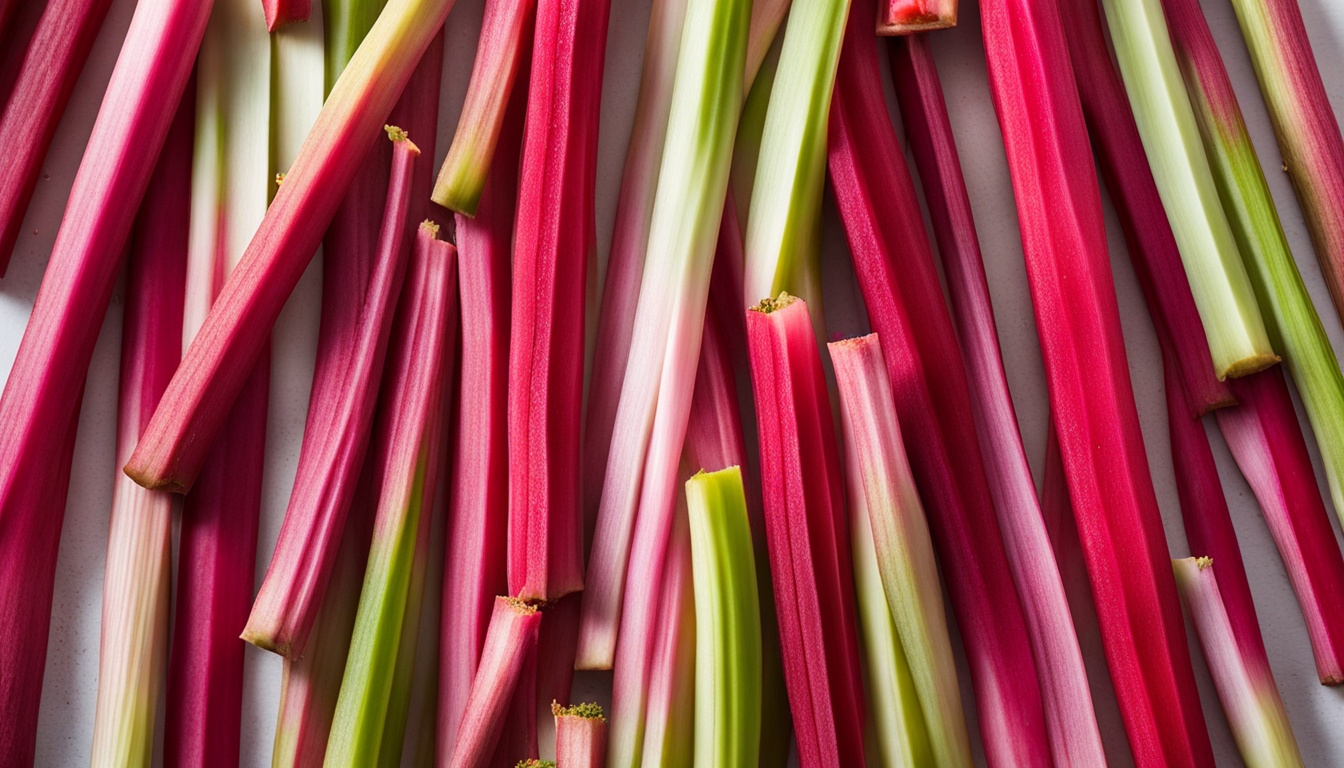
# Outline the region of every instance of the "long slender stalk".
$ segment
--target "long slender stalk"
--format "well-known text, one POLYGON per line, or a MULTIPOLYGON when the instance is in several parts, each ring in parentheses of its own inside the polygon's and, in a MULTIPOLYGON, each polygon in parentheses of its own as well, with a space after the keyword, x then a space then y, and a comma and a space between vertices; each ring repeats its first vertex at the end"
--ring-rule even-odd
POLYGON ((765 518, 772 577, 774 583, 789 699, 801 766, 864 765, 862 730, 864 709, 858 651, 851 564, 839 458, 821 363, 807 306, 802 301, 783 293, 777 300, 766 300, 747 312, 747 324, 753 386, 757 406, 765 518))
POLYGON ((595 247, 593 187, 596 162, 596 143, 610 0, 538 0, 515 234, 508 401, 510 496, 508 577, 510 594, 526 599, 554 600, 584 588, 580 436, 583 382, 585 295, 589 254, 595 247))
MULTIPOLYGON (((109 8, 112 0, 52 0, 45 7, 30 38, 26 42, 0 37, 0 42, 21 46, 12 85, 7 92, 0 87, 0 152, 6 160, 0 166, 0 276, 4 275, 13 251, 46 154, 74 87, 109 8)), ((15 56, 17 52, 5 51, 3 58, 15 56)))
POLYGON ((1215 373, 1208 343, 1172 229, 1148 163, 1133 161, 1143 153, 1143 146, 1123 84, 1107 49, 1102 23, 1094 5, 1064 1, 1059 8, 1074 45, 1068 46, 1081 103, 1103 178, 1110 191, 1124 232, 1131 263, 1140 283, 1159 342, 1173 346, 1167 362, 1176 365, 1192 417, 1199 417, 1214 409, 1234 404, 1229 391, 1215 373))
POLYGON ((973 764, 929 531, 902 440, 894 398, 878 336, 868 336, 828 344, 840 393, 852 526, 869 525, 869 532, 851 534, 855 540, 872 541, 864 547, 875 562, 891 616, 907 658, 934 764, 941 766, 969 766, 973 764))
POLYGON ((1038 764, 1049 759, 1049 742, 1038 678, 1025 618, 1012 579, 981 458, 965 371, 936 271, 914 189, 882 96, 877 44, 863 20, 873 0, 859 0, 851 15, 830 117, 829 172, 871 326, 878 334, 917 481, 929 500, 935 542, 947 563, 973 556, 977 568, 946 568, 945 575, 966 643, 973 681, 978 695, 981 732, 993 764, 1038 764))
MULTIPOLYGON (((509 765, 539 754, 538 726, 538 710, 536 696, 536 685, 539 659, 537 653, 540 640, 540 630, 538 630, 538 643, 526 650, 522 671, 512 691, 505 709, 502 727, 490 760, 489 765, 509 765)), ((540 623, 545 624, 545 614, 540 623)))
POLYGON ((1304 765, 1282 702, 1265 658, 1249 657, 1236 639, 1237 629, 1221 596, 1212 560, 1207 557, 1172 560, 1176 580, 1204 649, 1218 693, 1242 758, 1249 768, 1291 767, 1304 765))
POLYGON ((527 73, 535 23, 536 0, 488 0, 485 7, 475 61, 456 131, 434 187, 433 200, 440 205, 470 217, 476 215, 498 142, 501 136, 518 73, 527 73))
POLYGON ((209 3, 196 0, 146 0, 137 7, 69 198, 44 279, 0 401, 0 601, 14 630, 0 637, 0 753, 21 764, 32 761, 63 507, 62 503, 68 483, 74 431, 88 367, 133 222, 186 84, 209 16, 209 3))
POLYGON ((1060 448, 1097 609, 1104 647, 1136 762, 1141 765, 1210 765, 1213 752, 1201 713, 1165 541, 1137 417, 1106 246, 1100 196, 1095 177, 1076 170, 1090 165, 1090 149, 1057 6, 1020 0, 984 0, 981 11, 991 88, 1008 157, 1052 408, 1059 430, 1060 448))
MULTIPOLYGON (((632 674, 647 669, 665 548, 678 494, 677 471, 688 420, 715 250, 727 188, 731 148, 740 103, 742 70, 748 37, 750 3, 735 0, 725 3, 694 0, 687 7, 682 45, 679 51, 667 135, 648 238, 649 247, 626 369, 587 576, 577 664, 581 668, 607 668, 613 664, 619 631, 632 674)), ((642 712, 643 683, 632 686, 631 709, 613 713, 613 734, 623 728, 625 718, 642 712)), ((636 738, 632 755, 609 755, 616 764, 638 752, 636 738)))
POLYGON ((1241 406, 1217 411, 1218 422, 1233 455, 1257 499, 1299 602, 1309 635, 1320 681, 1328 685, 1344 684, 1344 589, 1344 559, 1335 541, 1328 514, 1317 487, 1312 465, 1286 383, 1279 372, 1268 372, 1234 382, 1232 389, 1241 406))
POLYGON ((890 49, 899 104, 925 193, 946 274, 970 391, 970 409, 974 414, 985 470, 1009 564, 1022 604, 1040 679, 1052 754, 1057 765, 1104 765, 1106 760, 1081 653, 1060 574, 1042 516, 1003 365, 977 233, 935 62, 926 40, 916 37, 893 41, 890 49))
MULTIPOLYGON (((438 226, 425 221, 417 233, 406 286, 399 307, 388 355, 389 364, 382 396, 381 419, 370 460, 376 463, 376 513, 373 537, 348 658, 327 747, 326 765, 382 765, 389 709, 396 709, 395 699, 410 695, 407 685, 398 685, 395 672, 404 653, 402 636, 418 631, 417 581, 423 584, 424 557, 427 551, 430 519, 443 441, 445 392, 453 378, 452 363, 456 315, 455 250, 451 244, 437 239, 438 226)), ((394 749, 400 750, 401 739, 395 739, 394 749)))
POLYGON ((507 401, 510 256, 517 191, 517 174, 526 91, 514 92, 475 218, 457 215, 462 351, 449 508, 441 626, 437 743, 439 765, 450 761, 486 635, 495 596, 507 590, 506 560, 508 505, 507 401))
POLYGON ((594 702, 565 707, 552 703, 552 710, 555 722, 557 764, 562 763, 573 768, 603 768, 605 761, 607 723, 601 707, 594 702))
POLYGON ((686 483, 695 599, 695 765, 723 767, 758 764, 760 743, 762 674, 761 628, 752 538, 740 468, 733 467, 708 474, 701 472, 686 483))
MULTIPOLYGON (((1261 370, 1277 362, 1246 269, 1238 255, 1235 237, 1219 199, 1210 162, 1200 141, 1195 116, 1181 77, 1159 0, 1102 0, 1116 55, 1150 167, 1179 248, 1209 342, 1216 371, 1220 377, 1237 377, 1261 370)), ((1076 6, 1069 13, 1080 24, 1088 24, 1097 11, 1094 0, 1067 0, 1076 6)), ((1094 37, 1089 38, 1091 45, 1100 42, 1094 37)))
MULTIPOLYGON (((252 597, 263 478, 270 369, 268 354, 256 363, 226 425, 205 462, 197 488, 184 500, 179 545, 179 571, 173 649, 170 657, 164 759, 174 765, 200 764, 212 759, 235 763, 240 753, 244 648, 238 639, 252 597)), ((214 7, 197 64, 196 138, 192 172, 191 220, 183 327, 183 347, 191 343, 202 321, 265 213, 273 183, 270 152, 270 42, 261 8, 252 0, 219 0, 214 7)))
POLYGON ((270 328, 310 260, 325 229, 377 133, 450 10, 454 0, 391 0, 337 81, 317 121, 241 261, 206 320, 126 469, 142 485, 184 492, 191 487, 211 438, 217 433, 251 363, 258 358, 270 328))
MULTIPOLYGON (((155 719, 163 693, 168 658, 172 509, 172 496, 145 490, 117 470, 109 529, 98 681, 91 764, 149 764, 153 755, 155 719)), ((179 109, 170 133, 169 150, 161 157, 135 225, 126 285, 118 416, 118 460, 126 459, 180 358, 191 179, 191 152, 195 103, 193 97, 179 109)))
POLYGON ((1163 5, 1205 148, 1209 156, 1218 190, 1261 306, 1268 319, 1269 331, 1298 389, 1322 457, 1336 512, 1344 521, 1344 374, 1297 268, 1227 72, 1197 0, 1163 0, 1163 5))
POLYGON ((1308 230, 1338 314, 1344 318, 1344 138, 1321 77, 1297 0, 1232 0, 1275 131, 1285 170, 1289 174, 1305 217, 1308 230))
POLYGON ((486 766, 498 740, 510 699, 524 668, 527 656, 536 645, 541 616, 535 608, 514 598, 498 597, 494 605, 489 630, 466 710, 457 737, 457 747, 448 765, 454 768, 473 768, 486 766))

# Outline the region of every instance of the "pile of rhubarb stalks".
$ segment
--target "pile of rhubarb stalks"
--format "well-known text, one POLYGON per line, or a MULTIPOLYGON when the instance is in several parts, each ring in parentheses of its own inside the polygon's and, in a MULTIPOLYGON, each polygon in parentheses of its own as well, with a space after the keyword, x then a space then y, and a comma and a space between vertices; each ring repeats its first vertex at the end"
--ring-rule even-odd
MULTIPOLYGON (((957 24, 956 0, 653 0, 611 237, 599 239, 596 205, 605 56, 615 0, 486 0, 457 125, 440 124, 446 24, 454 0, 138 0, 75 178, 23 339, 0 398, 0 765, 34 764, 62 525, 87 374, 108 307, 122 316, 116 450, 103 469, 112 482, 91 756, 93 765, 239 765, 246 643, 284 657, 273 766, 856 766, 1213 766, 1215 757, 1191 656, 1201 654, 1237 750, 1247 766, 1304 765, 1283 701, 1308 681, 1274 679, 1249 584, 1287 575, 1321 684, 1344 684, 1344 565, 1330 510, 1344 518, 1344 375, 1326 333, 1344 317, 1344 145, 1295 0, 1225 0, 1235 10, 1279 146, 1256 148, 1199 0, 979 0, 987 73, 1010 174, 1052 416, 1038 489, 1009 391, 978 232, 932 47, 957 24), (321 253, 321 317, 301 449, 273 556, 257 584, 274 325, 305 271, 321 253), (1168 547, 1131 385, 1112 264, 1136 274, 1162 355, 1166 415, 1185 546, 1168 547), (1259 506, 1280 562, 1244 562, 1206 429, 1220 432, 1259 506), (871 333, 848 339, 827 332, 822 281, 851 271, 871 333), (1291 179, 1319 266, 1291 248, 1265 178, 1281 167, 1291 179), (848 246, 847 263, 822 265, 822 200, 831 196, 848 246), (1104 185, 1123 230, 1128 267, 1108 253, 1101 194, 1104 185), (1320 270, 1335 309, 1313 305, 1300 270, 1320 270), (1117 711, 1127 742, 1103 743, 1100 710, 1117 711), (611 670, 580 685, 602 703, 575 697, 575 670, 611 670), (1100 639, 1090 678, 1079 637, 1100 639)), ((0 0, 0 274, 16 247, 54 136, 113 0, 0 0)))

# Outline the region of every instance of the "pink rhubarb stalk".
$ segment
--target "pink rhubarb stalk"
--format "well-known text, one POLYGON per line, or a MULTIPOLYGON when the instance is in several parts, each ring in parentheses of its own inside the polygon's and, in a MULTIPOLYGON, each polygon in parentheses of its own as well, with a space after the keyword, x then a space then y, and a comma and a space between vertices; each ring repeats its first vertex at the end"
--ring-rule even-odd
POLYGON ((494 605, 488 633, 465 713, 456 738, 457 746, 450 761, 446 765, 452 768, 484 768, 488 766, 503 727, 513 693, 525 670, 528 656, 536 648, 541 615, 537 609, 515 598, 497 597, 494 605))
POLYGON ((1127 243, 1130 260, 1139 281, 1158 338, 1171 346, 1172 354, 1166 357, 1167 365, 1175 365, 1192 418, 1234 403, 1229 391, 1216 376, 1208 344, 1174 236, 1148 163, 1134 160, 1145 156, 1142 143, 1121 78, 1108 52, 1099 12, 1086 12, 1083 5, 1067 2, 1061 4, 1061 14, 1075 44, 1068 47, 1082 108, 1095 147, 1102 178, 1111 192, 1127 243))
MULTIPOLYGON (((381 228, 374 247, 360 248, 358 232, 346 232, 352 239, 328 252, 329 269, 324 271, 324 306, 312 395, 293 489, 272 560, 243 633, 247 641, 290 658, 302 652, 324 595, 366 451, 394 314, 393 309, 404 278, 410 245, 408 212, 419 149, 400 129, 388 129, 394 148, 381 228)), ((359 218, 372 220, 365 211, 359 218)))
POLYGON ((595 249, 593 179, 610 0, 538 0, 514 244, 508 419, 510 468, 508 581, 510 594, 525 599, 554 600, 583 588, 583 529, 580 493, 580 439, 584 352, 585 294, 589 253, 595 249))
POLYGON ((1344 318, 1344 137, 1326 91, 1304 23, 1298 0, 1232 0, 1275 131, 1283 160, 1283 166, 1293 184, 1337 312, 1344 318))
POLYGON ((601 707, 595 703, 587 702, 572 706, 562 706, 554 702, 551 707, 555 723, 556 745, 556 762, 574 768, 604 768, 607 737, 607 723, 601 707))
POLYGON ((913 37, 891 43, 893 76, 903 119, 923 185, 946 275, 958 332, 985 469, 1010 568, 1020 596, 1040 680, 1052 755, 1057 765, 1103 765, 1105 756, 1081 653, 1060 574, 1045 525, 1004 370, 978 236, 934 59, 925 38, 913 37))
MULTIPOLYGON (((163 692, 168 658, 171 563, 172 496, 140 488, 118 470, 114 482, 104 587, 97 706, 94 722, 92 761, 99 764, 148 764, 153 757, 155 720, 163 692)), ((118 417, 118 465, 127 458, 180 359, 189 216, 194 97, 180 108, 134 229, 126 285, 118 417)))
POLYGON ((393 106, 453 5, 453 0, 390 0, 333 88, 316 123, 241 260, 185 357, 126 470, 141 485, 184 492, 193 484, 214 435, 219 431, 252 363, 259 358, 269 332, 285 302, 304 271, 368 149, 372 147, 393 106))
POLYGON ((265 16, 268 31, 274 32, 284 25, 295 22, 304 22, 308 20, 312 12, 312 0, 261 0, 265 16))
POLYGON ((910 35, 926 31, 949 28, 957 25, 958 0, 879 0, 877 19, 877 34, 889 36, 910 35))
POLYGON ((504 131, 504 125, 518 73, 527 73, 534 31, 536 0, 488 0, 485 6, 475 61, 456 131, 434 187, 433 200, 440 205, 470 217, 476 214, 498 144, 504 131))
POLYGON ((784 294, 777 300, 766 300, 747 312, 747 325, 754 394, 757 406, 766 530, 784 660, 784 668, 801 766, 831 765, 862 766, 864 761, 862 733, 863 706, 851 565, 838 452, 821 363, 806 304, 784 294))
MULTIPOLYGON (((521 673, 510 697, 503 720, 503 725, 495 746, 489 765, 512 765, 518 761, 539 755, 538 726, 539 709, 537 705, 536 687, 540 638, 540 628, 538 634, 538 643, 527 651, 527 656, 521 673)), ((544 612, 540 623, 544 626, 546 618, 544 612)))
MULTIPOLYGON (((513 95, 475 218, 458 214, 456 233, 459 256, 459 296, 461 311, 461 372, 458 388, 443 582, 437 725, 438 763, 449 763, 485 638, 495 596, 507 591, 506 560, 508 509, 507 381, 508 369, 510 262, 525 91, 513 95)), ((552 623, 546 614, 542 627, 552 623)), ((572 659, 563 664, 572 670, 572 659)))
POLYGON ((1282 372, 1269 371, 1230 383, 1240 407, 1217 411, 1218 423, 1241 470, 1258 501, 1299 602, 1311 642, 1320 681, 1328 685, 1344 684, 1344 569, 1344 559, 1335 541, 1329 516, 1317 486, 1309 453, 1282 372))
POLYGON ((1039 764, 1049 759, 1050 745, 1031 643, 1008 563, 978 445, 967 380, 951 319, 946 309, 915 192, 882 97, 877 45, 863 19, 873 0, 855 0, 841 54, 829 124, 829 171, 870 322, 880 341, 917 483, 928 504, 935 543, 946 565, 973 556, 975 569, 947 567, 944 572, 967 649, 979 706, 981 732, 992 764, 1039 764))
MULTIPOLYGON (((24 217, 38 180, 43 160, 112 0, 51 0, 42 12, 37 25, 17 61, 11 90, 7 94, 0 88, 0 150, 5 160, 0 166, 0 277, 4 274, 20 233, 24 217)), ((7 41, 0 36, 0 43, 23 45, 21 41, 7 41)), ((165 121, 171 118, 171 109, 166 109, 165 121)), ((5 59, 16 54, 6 50, 5 59)))
POLYGON ((990 82, 1012 176, 1027 269, 1065 471, 1096 604, 1107 658, 1135 759, 1139 765, 1198 766, 1213 764, 1212 750, 1200 708, 1165 539, 1135 409, 1106 244, 1099 191, 1095 177, 1077 170, 1088 167, 1092 157, 1057 6, 1020 0, 984 0, 981 11, 990 82))
POLYGON ((108 305, 131 228, 188 79, 209 15, 210 3, 197 0, 148 0, 138 4, 73 186, 39 294, 0 400, 0 601, 12 630, 0 636, 0 753, 20 764, 32 762, 42 676, 45 664, 53 585, 75 427, 89 361, 108 305))

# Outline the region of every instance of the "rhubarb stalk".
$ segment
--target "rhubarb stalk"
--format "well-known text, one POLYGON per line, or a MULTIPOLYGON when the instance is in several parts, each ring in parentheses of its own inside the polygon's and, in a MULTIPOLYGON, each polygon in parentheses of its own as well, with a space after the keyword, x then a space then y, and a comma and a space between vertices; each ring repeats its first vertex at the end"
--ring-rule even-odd
POLYGON ((1090 166, 1091 154, 1058 9, 1054 4, 1014 0, 984 0, 981 11, 991 87, 1013 181, 1026 264, 1064 466, 1098 614, 1106 655, 1135 758, 1139 765, 1208 765, 1213 762, 1211 746, 1201 713, 1162 526, 1143 445, 1124 348, 1096 177, 1076 170, 1090 166))
POLYGON ((694 764, 721 767, 757 764, 760 746, 762 671, 761 627, 752 538, 740 468, 733 467, 708 474, 701 472, 686 483, 695 603, 695 691, 694 764))
POLYGON ((251 365, 259 357, 269 331, 315 251, 322 234, 363 159, 425 51, 436 36, 454 0, 391 0, 334 86, 317 121, 234 274, 227 283, 188 352, 126 469, 142 486, 187 491, 199 471, 206 447, 221 427, 251 365))
POLYGON ((268 31, 275 32, 285 25, 295 22, 307 22, 312 12, 312 0, 261 0, 263 6, 266 24, 268 31))
POLYGON ((1217 411, 1218 423, 1243 474, 1259 502, 1266 523, 1277 546, 1306 623, 1320 681, 1328 686, 1344 683, 1344 589, 1344 557, 1336 543, 1328 514, 1318 490, 1311 462, 1286 383, 1280 373, 1273 371, 1233 382, 1232 390, 1241 406, 1217 411))
MULTIPOLYGON (((17 58, 13 82, 7 92, 0 86, 0 152, 6 160, 0 166, 0 277, 4 274, 18 238, 25 214, 37 184, 43 161, 72 92, 111 4, 111 0, 51 0, 44 8, 30 38, 26 41, 0 39, 8 45, 24 46, 17 58)), ((165 130, 172 113, 166 107, 165 130)), ((5 51, 4 58, 15 56, 15 52, 5 51)))
MULTIPOLYGON (((662 155, 640 295, 595 532, 584 596, 577 667, 604 668, 612 666, 619 631, 631 674, 643 674, 648 667, 664 554, 678 494, 678 469, 689 414, 717 238, 726 195, 731 149, 741 97, 741 77, 748 36, 750 2, 694 0, 687 7, 682 45, 678 54, 665 149, 662 155)), ((646 685, 635 683, 631 709, 613 713, 613 733, 624 727, 626 713, 639 714, 646 685)))
POLYGON ((1226 70, 1197 0, 1163 0, 1172 38, 1219 191, 1260 304, 1268 318, 1269 332, 1297 386, 1321 454, 1336 511, 1344 521, 1344 375, 1298 270, 1226 70))
POLYGON ((1285 169, 1296 191, 1321 268, 1338 313, 1344 318, 1344 138, 1322 80, 1297 0, 1232 0, 1277 138, 1285 169))
POLYGON ((526 69, 531 49, 537 0, 488 0, 485 7, 475 61, 455 134, 434 186, 433 200, 440 205, 470 217, 476 215, 493 157, 502 132, 517 75, 526 69))
MULTIPOLYGON (((410 691, 396 679, 405 634, 418 632, 417 581, 422 586, 430 519, 443 440, 445 391, 451 380, 456 311, 455 250, 451 244, 437 239, 438 227, 427 221, 419 227, 389 346, 380 420, 370 456, 376 467, 375 493, 377 500, 373 536, 351 645, 327 747, 326 765, 383 765, 388 711, 410 691)), ((402 743, 396 738, 393 748, 399 751, 402 743)))
MULTIPOLYGON (((449 503, 442 608, 437 727, 438 764, 450 762, 485 638, 495 596, 507 590, 506 565, 508 490, 507 400, 510 256, 517 191, 517 170, 526 92, 514 92, 475 218, 458 214, 456 232, 459 255, 459 297, 461 312, 461 366, 455 424, 456 433, 449 503)), ((542 626, 551 624, 548 614, 542 626)))
POLYGON ((587 703, 566 707, 553 703, 552 710, 555 722, 556 744, 556 761, 572 768, 604 768, 607 734, 607 723, 601 707, 595 703, 587 703))
MULTIPOLYGON (((1118 63, 1150 167, 1179 248, 1209 343, 1216 371, 1220 377, 1236 377, 1262 370, 1277 361, 1246 270, 1238 253, 1236 240, 1219 198, 1210 162, 1200 141, 1196 120, 1176 59, 1159 0, 1102 0, 1118 63)), ((1095 0, 1068 0, 1074 29, 1089 24, 1097 12, 1095 0)), ((1078 44, 1101 45, 1098 35, 1085 35, 1078 44)))
POLYGON ((911 35, 930 30, 944 29, 957 25, 958 0, 879 0, 877 19, 877 34, 890 36, 903 35, 911 35))
POLYGON ((1177 583, 1203 647, 1213 679, 1242 759, 1251 768, 1287 768, 1304 765, 1287 716, 1262 648, 1258 655, 1249 653, 1239 641, 1237 626, 1224 602, 1213 567, 1214 561, 1207 557, 1172 560, 1177 583))
MULTIPOLYGON (((171 559, 172 496, 142 489, 118 470, 114 482, 104 587, 97 704, 93 730, 93 764, 149 764, 153 756, 155 719, 163 692, 168 656, 171 559)), ((190 98, 180 110, 170 131, 169 151, 162 154, 135 226, 126 282, 118 420, 118 466, 128 455, 179 360, 190 210, 191 154, 195 100, 190 98)))
POLYGON ((1024 449, 998 343, 997 331, 975 224, 934 59, 925 39, 915 37, 892 42, 890 47, 898 100, 924 190, 945 270, 969 387, 970 409, 974 415, 987 480, 1004 541, 1004 547, 1022 605, 1040 679, 1052 754, 1057 764, 1100 765, 1106 761, 1078 639, 1024 449))
MULTIPOLYGON (((928 525, 903 446, 894 397, 877 335, 829 343, 828 347, 839 385, 853 538, 859 545, 857 574, 870 563, 876 567, 886 599, 887 621, 895 623, 899 647, 908 662, 918 700, 913 718, 925 732, 933 763, 940 766, 969 766, 973 764, 928 525)), ((886 709, 877 727, 895 730, 892 709, 886 709)))
POLYGON ((510 466, 508 592, 523 599, 554 600, 583 588, 583 527, 580 494, 580 421, 582 402, 586 274, 594 233, 593 173, 610 0, 538 0, 515 232, 509 376, 508 426, 510 466))
POLYGON ((0 641, 0 753, 21 764, 32 761, 63 507, 61 502, 68 484, 73 437, 87 370, 133 222, 186 84, 209 16, 209 3, 192 0, 148 0, 138 5, 85 152, 29 323, 0 399, 0 581, 0 598, 15 629, 0 641))
POLYGON ((863 706, 851 564, 838 452, 820 358, 806 303, 785 294, 775 300, 767 299, 748 311, 747 322, 753 389, 757 406, 766 530, 784 660, 784 668, 801 766, 864 765, 862 730, 863 706))
POLYGON ((523 672, 528 655, 536 646, 541 615, 536 608, 514 598, 497 597, 494 605, 489 629, 465 713, 456 738, 457 748, 447 765, 453 768, 474 768, 487 766, 499 737, 513 692, 523 672))
POLYGON ((972 681, 978 696, 981 733, 992 764, 1037 764, 1049 759, 1050 744, 1027 624, 1013 582, 980 453, 968 385, 950 314, 947 310, 913 186, 883 98, 876 42, 863 20, 873 0, 856 0, 858 11, 851 14, 829 121, 829 171, 870 323, 878 335, 917 483, 929 502, 934 539, 947 564, 974 554, 976 569, 948 567, 944 572, 967 646, 972 681))

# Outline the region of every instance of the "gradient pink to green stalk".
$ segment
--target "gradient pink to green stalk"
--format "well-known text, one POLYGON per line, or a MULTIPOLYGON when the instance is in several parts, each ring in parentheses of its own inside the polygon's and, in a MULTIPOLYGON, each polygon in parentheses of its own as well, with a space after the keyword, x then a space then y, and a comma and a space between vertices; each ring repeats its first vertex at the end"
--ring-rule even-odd
POLYGON ((430 42, 435 38, 454 0, 390 0, 333 88, 315 124, 259 228, 184 359, 126 470, 141 485, 183 492, 193 484, 211 439, 219 430, 253 363, 258 358, 282 307, 310 261, 336 208, 430 42))
POLYGON ((1212 559, 1207 557, 1172 560, 1177 583, 1203 647, 1206 659, 1235 740, 1246 765, 1287 768, 1303 764, 1286 712, 1264 655, 1247 654, 1239 642, 1236 628, 1220 593, 1212 559))
POLYGON ((1054 4, 1015 0, 984 0, 981 13, 990 84, 1008 159, 1051 403, 1109 665, 1138 765, 1201 766, 1212 764, 1212 750, 1198 700, 1183 623, 1133 397, 1106 243, 1100 195, 1095 176, 1076 171, 1090 166, 1092 157, 1058 9, 1054 4))
POLYGON ((1022 605, 1039 674, 1052 754, 1057 765, 1102 765, 1106 760, 1081 652, 1059 570, 1041 512, 1000 353, 992 305, 970 203, 933 55, 924 38, 891 41, 890 51, 899 104, 923 186, 946 275, 959 338, 987 478, 1004 541, 1005 550, 1022 605))
POLYGON ((1276 133, 1285 170, 1292 181, 1308 225, 1309 232, 1337 312, 1344 318, 1344 139, 1324 86, 1297 0, 1232 0, 1276 133))
POLYGON ((840 60, 829 124, 829 173, 870 325, 878 335, 913 469, 931 512, 934 541, 948 563, 971 557, 977 568, 950 568, 946 573, 953 607, 959 618, 978 702, 981 735, 993 762, 1035 764, 1049 760, 1049 743, 1038 677, 1023 612, 1012 579, 981 458, 961 354, 944 299, 914 187, 886 107, 875 40, 864 20, 875 0, 854 0, 840 60))

